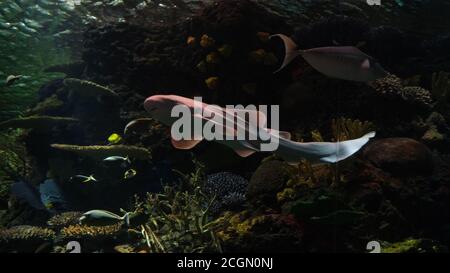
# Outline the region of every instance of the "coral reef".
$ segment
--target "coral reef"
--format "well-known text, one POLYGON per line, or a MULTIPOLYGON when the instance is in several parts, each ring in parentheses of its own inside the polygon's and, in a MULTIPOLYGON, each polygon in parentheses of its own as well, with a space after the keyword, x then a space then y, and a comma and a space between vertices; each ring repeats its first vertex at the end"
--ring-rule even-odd
POLYGON ((217 214, 225 210, 229 210, 238 209, 242 207, 246 200, 246 197, 248 182, 245 178, 235 174, 226 172, 217 173, 208 175, 204 187, 205 193, 206 193, 214 197, 214 200, 211 206, 211 211, 216 214, 217 214))
POLYGON ((151 158, 151 154, 150 151, 144 148, 135 146, 121 145, 99 146, 100 145, 82 146, 73 145, 65 144, 52 144, 51 147, 59 150, 73 153, 82 156, 86 156, 91 157, 97 159, 102 159, 111 156, 121 156, 125 157, 127 156, 139 159, 146 160, 151 158))
POLYGON ((106 239, 114 239, 110 238, 118 234, 121 230, 121 225, 117 225, 96 227, 98 226, 71 225, 63 228, 62 227, 60 235, 63 239, 68 240, 74 239, 79 240, 85 241, 98 240, 100 241, 106 239))
POLYGON ((201 168, 196 173, 184 178, 188 184, 190 189, 182 190, 175 187, 165 187, 162 193, 158 194, 148 194, 146 202, 144 204, 145 210, 149 217, 150 221, 142 227, 145 241, 147 246, 151 252, 181 252, 185 253, 198 252, 221 252, 222 250, 220 243, 215 233, 215 226, 216 222, 210 219, 209 212, 212 203, 210 199, 202 192, 200 184, 202 180, 201 168))
MULTIPOLYGON (((450 243, 450 121, 448 47, 450 39, 442 23, 427 17, 435 7, 416 1, 401 9, 392 1, 385 3, 375 11, 364 2, 352 4, 341 0, 340 11, 334 1, 273 1, 223 0, 205 4, 201 1, 169 1, 162 1, 110 1, 85 1, 64 12, 64 20, 52 19, 55 29, 26 22, 22 26, 15 17, 28 17, 28 12, 16 12, 6 7, 6 1, 0 2, 0 19, 9 14, 18 35, 1 23, 0 38, 9 37, 0 47, 3 53, 1 77, 23 74, 23 78, 9 86, 1 86, 0 119, 0 199, 0 251, 35 252, 67 252, 66 243, 71 240, 81 241, 84 252, 155 253, 181 252, 364 252, 369 239, 382 242, 382 252, 446 252, 450 243), (244 159, 218 144, 204 141, 189 151, 175 150, 171 145, 169 128, 149 118, 142 106, 145 98, 155 94, 174 94, 188 97, 202 96, 205 102, 224 106, 228 104, 280 105, 280 129, 291 132, 294 141, 346 141, 376 130, 377 136, 354 156, 336 164, 317 165, 304 160, 293 167, 276 156, 258 153, 244 159), (379 62, 391 75, 368 84, 331 79, 319 73, 299 57, 280 73, 274 73, 286 53, 281 43, 269 37, 277 33, 290 34, 301 49, 332 45, 356 46, 379 62), (10 184, 24 181, 37 188, 50 178, 65 194, 71 211, 55 214, 46 210, 38 211, 10 194, 10 184), (118 212, 130 212, 130 225, 99 227, 79 225, 80 210, 104 209, 118 212), (105 165, 101 160, 111 156, 130 157, 127 167, 105 165), (93 174, 99 183, 67 183, 72 176, 93 174), (62 51, 45 53, 56 42, 62 51), (73 50, 73 61, 66 55, 68 47, 73 50), (413 20, 428 23, 418 29, 413 20), (25 47, 34 48, 36 59, 25 47), (38 63, 33 67, 27 67, 28 62, 38 63), (124 179, 131 172, 132 178, 124 179)), ((39 20, 48 20, 49 16, 38 16, 39 20)), ((40 2, 29 10, 39 9, 40 2)))
POLYGON ((13 119, 5 121, 0 123, 0 129, 9 129, 7 128, 15 129, 19 128, 26 129, 36 129, 43 130, 50 129, 55 126, 62 125, 68 125, 79 122, 78 120, 73 118, 64 117, 44 116, 29 116, 31 117, 26 117, 13 119))
POLYGON ((101 97, 113 97, 114 99, 118 99, 118 94, 106 87, 97 84, 93 82, 77 79, 69 78, 64 79, 64 84, 68 87, 71 92, 70 96, 79 96, 85 98, 97 98, 101 103, 101 97))
POLYGON ((83 212, 70 211, 68 212, 64 212, 56 215, 50 218, 47 222, 48 225, 53 228, 58 229, 69 226, 78 224, 79 222, 79 218, 82 216, 83 212))
POLYGON ((51 242, 55 236, 55 232, 50 229, 38 227, 23 225, 25 226, 16 226, 6 229, 4 228, 0 229, 0 244, 2 251, 13 251, 19 249, 25 252, 33 252, 41 245, 46 242, 51 242))

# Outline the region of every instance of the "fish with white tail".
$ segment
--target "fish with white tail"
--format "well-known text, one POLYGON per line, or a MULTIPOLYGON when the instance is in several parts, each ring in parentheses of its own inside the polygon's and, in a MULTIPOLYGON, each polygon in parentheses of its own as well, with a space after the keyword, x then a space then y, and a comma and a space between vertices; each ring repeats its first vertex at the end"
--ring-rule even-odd
POLYGON ((92 211, 85 212, 79 219, 80 224, 94 226, 105 226, 112 225, 120 223, 125 223, 125 225, 129 226, 130 220, 130 213, 126 213, 122 216, 117 215, 117 214, 104 210, 90 210, 92 211))
POLYGON ((339 79, 361 82, 367 82, 386 77, 388 74, 379 63, 356 47, 350 46, 344 46, 322 47, 304 50, 298 49, 298 47, 292 39, 282 34, 278 34, 271 36, 271 38, 278 37, 283 41, 285 48, 285 57, 281 66, 275 73, 280 71, 296 58, 296 57, 301 56, 315 69, 326 76, 339 79))
MULTIPOLYGON (((178 121, 172 114, 172 110, 176 106, 185 106, 191 114, 191 120, 202 122, 203 126, 209 123, 216 126, 215 132, 222 132, 223 136, 218 140, 214 140, 231 148, 239 155, 243 157, 249 156, 256 152, 267 151, 260 148, 268 140, 279 145, 273 152, 292 164, 296 164, 305 159, 315 162, 334 163, 347 158, 361 149, 369 140, 375 136, 375 132, 372 132, 357 139, 339 142, 317 142, 303 143, 290 140, 290 133, 266 128, 267 119, 265 114, 259 111, 242 110, 255 117, 258 121, 256 126, 250 122, 242 120, 236 124, 228 121, 241 118, 235 112, 230 114, 230 110, 217 106, 212 106, 205 103, 200 103, 192 99, 174 95, 156 95, 146 99, 144 106, 147 112, 155 119, 166 125, 173 127, 178 121), (239 130, 244 130, 249 140, 235 139, 234 137, 239 134, 239 130), (225 120, 225 122, 216 122, 219 120, 225 120), (252 138, 252 136, 259 136, 259 138, 252 138), (200 115, 197 113, 207 113, 200 115), (228 138, 231 134, 232 139, 228 138)), ((191 149, 204 139, 211 140, 195 133, 189 139, 175 139, 172 134, 172 143, 175 148, 182 149, 191 149)), ((233 109, 239 113, 239 110, 233 109)))

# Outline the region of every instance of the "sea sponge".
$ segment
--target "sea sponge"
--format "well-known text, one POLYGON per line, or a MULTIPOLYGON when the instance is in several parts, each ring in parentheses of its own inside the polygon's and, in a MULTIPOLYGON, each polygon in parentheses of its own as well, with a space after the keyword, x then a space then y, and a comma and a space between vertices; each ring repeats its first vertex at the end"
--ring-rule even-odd
POLYGON ((135 146, 123 145, 113 145, 105 146, 99 145, 83 146, 64 144, 52 144, 51 147, 60 150, 70 152, 77 154, 81 156, 87 156, 96 159, 102 159, 106 157, 113 156, 121 156, 125 157, 128 156, 134 158, 145 160, 151 158, 151 154, 149 150, 145 148, 135 146))
POLYGON ((95 97, 93 98, 108 97, 119 98, 117 93, 108 88, 95 83, 89 81, 72 78, 65 78, 64 83, 71 91, 71 96, 75 94, 82 97, 86 98, 90 98, 95 97))
POLYGON ((108 226, 92 226, 80 225, 72 225, 62 228, 60 234, 63 239, 67 239, 90 240, 99 240, 104 239, 111 238, 117 235, 121 232, 121 224, 117 224, 108 226))
POLYGON ((56 215, 50 218, 47 222, 48 225, 57 229, 72 225, 75 225, 79 223, 79 219, 83 214, 83 212, 71 211, 67 212, 64 212, 56 215))
POLYGON ((43 116, 32 116, 28 117, 18 118, 8 120, 0 123, 0 130, 8 128, 17 129, 17 128, 28 129, 37 129, 41 130, 50 129, 55 126, 60 125, 67 125, 79 122, 79 120, 77 119, 65 117, 43 116))

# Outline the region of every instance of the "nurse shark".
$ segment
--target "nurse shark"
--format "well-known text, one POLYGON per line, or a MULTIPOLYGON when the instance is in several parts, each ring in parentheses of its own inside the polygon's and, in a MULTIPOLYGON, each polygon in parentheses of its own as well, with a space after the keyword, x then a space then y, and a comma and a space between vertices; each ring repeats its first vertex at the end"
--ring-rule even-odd
MULTIPOLYGON (((281 132, 274 129, 269 129, 265 127, 267 120, 266 115, 259 111, 228 109, 217 106, 214 106, 188 98, 175 95, 155 95, 146 99, 144 103, 144 107, 151 117, 168 126, 173 127, 179 118, 173 115, 172 110, 175 106, 180 106, 190 111, 193 122, 196 120, 204 126, 209 123, 211 123, 217 126, 216 131, 222 132, 222 138, 214 140, 231 148, 240 156, 245 157, 252 155, 253 153, 264 151, 260 148, 269 140, 277 145, 273 152, 291 164, 296 164, 305 159, 313 162, 324 163, 336 163, 349 157, 361 149, 371 138, 375 137, 375 132, 371 132, 357 139, 338 142, 295 142, 290 139, 290 133, 286 132, 281 132), (257 124, 242 120, 241 116, 235 114, 244 111, 257 120, 257 124), (239 130, 244 130, 247 134, 250 140, 235 139, 239 130), (230 116, 233 121, 238 120, 236 128, 236 121, 230 127, 226 121, 230 121, 230 116), (221 119, 226 122, 216 122, 221 119)), ((206 137, 194 132, 190 137, 182 139, 177 139, 172 136, 172 143, 175 148, 182 149, 192 149, 206 137)))

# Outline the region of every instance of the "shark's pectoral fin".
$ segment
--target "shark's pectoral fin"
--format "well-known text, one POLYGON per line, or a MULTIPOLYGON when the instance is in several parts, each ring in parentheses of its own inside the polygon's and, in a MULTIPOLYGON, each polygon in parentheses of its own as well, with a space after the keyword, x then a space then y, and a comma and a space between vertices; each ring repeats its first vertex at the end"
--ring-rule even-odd
POLYGON ((172 145, 177 149, 179 149, 186 150, 191 149, 197 145, 197 144, 201 142, 201 140, 176 140, 172 138, 171 141, 172 145))
POLYGON ((239 156, 243 157, 247 157, 253 154, 254 153, 256 152, 253 150, 242 148, 235 148, 234 150, 239 156))

